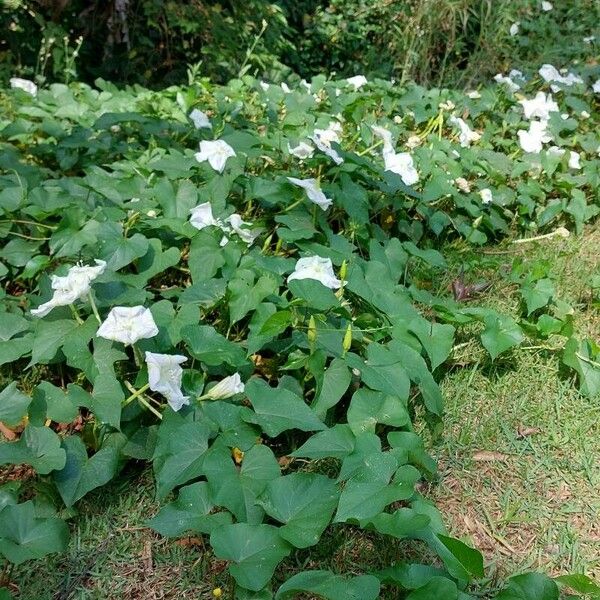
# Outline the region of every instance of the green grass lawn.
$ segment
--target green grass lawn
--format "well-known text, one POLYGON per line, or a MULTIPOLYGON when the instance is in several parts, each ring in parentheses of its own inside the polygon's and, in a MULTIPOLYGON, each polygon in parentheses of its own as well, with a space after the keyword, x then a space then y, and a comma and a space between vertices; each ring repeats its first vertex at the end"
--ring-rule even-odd
MULTIPOLYGON (((493 365, 474 345, 458 346, 443 384, 446 405, 445 430, 431 449, 440 463, 440 479, 426 490, 440 508, 453 535, 473 542, 484 554, 492 583, 522 569, 542 569, 555 575, 579 571, 600 578, 600 469, 597 458, 600 453, 600 405, 578 394, 573 381, 562 377, 556 355, 543 347, 521 347, 493 365)), ((163 539, 143 524, 157 509, 151 473, 130 467, 117 482, 90 494, 78 504, 79 516, 72 521, 73 534, 67 554, 16 569, 13 575, 21 600, 211 598, 213 588, 221 586, 227 599, 233 587, 224 562, 214 559, 200 538, 192 537, 177 541, 163 539)), ((574 238, 521 245, 508 244, 487 250, 494 285, 484 301, 510 313, 517 308, 516 288, 504 280, 502 266, 520 255, 528 261, 550 259, 560 297, 574 306, 576 330, 596 338, 600 337, 600 312, 590 303, 589 282, 597 263, 597 250, 600 246, 600 227, 574 238)), ((276 578, 283 580, 288 569, 330 568, 335 571, 356 572, 382 568, 407 553, 418 560, 421 548, 356 530, 332 526, 318 546, 283 562, 276 578)), ((384 598, 395 598, 393 588, 382 594, 384 598)), ((456 263, 466 259, 458 250, 456 263)))

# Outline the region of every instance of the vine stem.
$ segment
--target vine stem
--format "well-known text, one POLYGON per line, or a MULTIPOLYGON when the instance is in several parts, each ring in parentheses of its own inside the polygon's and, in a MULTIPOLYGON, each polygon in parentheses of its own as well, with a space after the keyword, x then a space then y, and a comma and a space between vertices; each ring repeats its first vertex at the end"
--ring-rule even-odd
MULTIPOLYGON (((143 386, 137 390, 133 392, 130 396, 123 401, 122 404, 123 407, 127 405, 140 396, 147 390, 149 389, 149 385, 148 383, 143 386)), ((134 388, 129 388, 132 389, 134 388)))
POLYGON ((143 396, 139 396, 138 401, 154 414, 154 415, 158 417, 161 421, 163 417, 161 413, 152 406, 151 405, 143 396))
POLYGON ((94 315, 99 324, 103 323, 102 322, 101 318, 94 300, 91 290, 88 294, 88 298, 94 315))
POLYGON ((69 305, 72 313, 78 324, 83 324, 84 322, 81 318, 78 312, 76 307, 72 304, 69 305))

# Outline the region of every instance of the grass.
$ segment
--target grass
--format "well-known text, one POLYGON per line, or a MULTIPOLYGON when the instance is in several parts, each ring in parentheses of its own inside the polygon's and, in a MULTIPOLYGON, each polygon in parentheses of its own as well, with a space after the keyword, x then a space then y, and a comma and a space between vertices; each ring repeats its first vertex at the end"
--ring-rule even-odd
MULTIPOLYGON (((473 344, 459 349, 442 385, 447 407, 444 433, 430 449, 440 463, 440 480, 426 492, 437 503, 453 535, 472 542, 484 553, 489 577, 494 584, 522 569, 539 569, 555 574, 581 571, 600 580, 600 465, 600 404, 580 395, 572 379, 564 379, 556 354, 542 348, 520 348, 493 364, 473 344)), ((225 562, 215 559, 199 537, 191 537, 178 541, 166 540, 144 527, 144 521, 158 510, 150 471, 131 466, 117 481, 89 495, 77 505, 79 513, 72 521, 72 539, 67 554, 22 566, 13 571, 14 591, 20 600, 98 600, 108 598, 156 600, 211 598, 214 587, 223 587, 225 599, 234 597, 225 562)), ((577 332, 600 339, 600 311, 590 303, 590 278, 597 268, 597 250, 600 246, 599 226, 576 238, 546 240, 542 243, 493 247, 482 264, 495 283, 483 301, 505 312, 516 313, 519 305, 515 286, 508 283, 502 274, 517 255, 532 263, 541 259, 550 260, 559 297, 573 305, 577 332)), ((353 529, 330 527, 319 545, 284 561, 275 578, 281 582, 293 570, 323 569, 359 573, 382 568, 403 557, 424 561, 422 548, 353 529)), ((472 251, 458 246, 454 254, 454 270, 473 259, 472 251)), ((382 598, 395 599, 398 593, 391 588, 383 591, 382 598)))

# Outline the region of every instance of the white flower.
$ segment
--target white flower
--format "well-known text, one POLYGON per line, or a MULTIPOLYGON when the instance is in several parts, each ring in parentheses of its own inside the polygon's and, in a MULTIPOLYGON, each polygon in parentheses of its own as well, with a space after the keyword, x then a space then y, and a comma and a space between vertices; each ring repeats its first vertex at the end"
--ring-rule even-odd
POLYGON ((465 193, 469 193, 471 190, 469 182, 464 178, 463 177, 459 177, 454 180, 454 182, 459 189, 461 191, 465 193))
POLYGON ((284 93, 291 93, 291 90, 288 85, 284 82, 282 82, 281 85, 281 89, 282 89, 284 93))
POLYGON ((309 136, 310 138, 318 149, 325 154, 330 158, 338 165, 343 163, 344 159, 332 148, 331 148, 330 144, 323 140, 316 132, 313 136, 309 136))
POLYGON ((541 7, 543 11, 547 12, 553 10, 553 4, 550 2, 546 0, 543 0, 541 4, 541 7))
POLYGON ((580 164, 580 157, 579 153, 576 152, 571 150, 570 152, 568 164, 569 168, 574 169, 580 169, 582 168, 580 164))
POLYGON ((522 71, 515 69, 511 69, 508 74, 508 77, 512 79, 520 79, 524 81, 525 81, 525 78, 522 72, 522 71))
POLYGON ((327 129, 314 129, 314 135, 320 138, 321 142, 327 145, 329 145, 333 142, 340 144, 341 140, 339 136, 342 132, 342 127, 340 123, 336 121, 331 121, 329 124, 327 129))
POLYGON ((95 259, 96 266, 90 266, 76 265, 70 268, 66 276, 59 276, 53 275, 51 278, 51 286, 54 291, 53 297, 48 302, 44 303, 37 308, 30 311, 32 315, 38 317, 44 317, 53 309, 60 306, 66 306, 72 304, 77 300, 86 297, 91 289, 91 282, 104 272, 107 262, 95 259))
POLYGON ((575 74, 570 72, 564 77, 552 64, 544 64, 538 71, 540 75, 546 82, 551 83, 551 87, 552 91, 556 92, 560 91, 561 87, 554 84, 556 83, 569 87, 579 83, 583 83, 583 79, 575 74))
POLYGON ((141 339, 150 338, 158 334, 158 328, 149 309, 142 306, 136 306, 132 307, 115 307, 110 311, 105 320, 100 326, 96 335, 110 340, 121 342, 126 345, 131 345, 141 339))
POLYGON ((293 184, 306 190, 307 196, 311 201, 319 206, 323 210, 327 210, 332 203, 331 199, 327 198, 320 188, 318 181, 313 178, 305 179, 301 179, 290 177, 286 178, 293 184))
POLYGON ((412 157, 409 153, 385 153, 383 156, 384 160, 385 170, 393 172, 400 175, 404 184, 409 186, 416 184, 419 180, 419 175, 414 165, 412 157))
POLYGON ((201 230, 209 226, 216 226, 220 227, 221 225, 220 221, 214 218, 210 202, 205 202, 195 207, 190 210, 191 215, 190 220, 190 224, 197 229, 201 230))
POLYGON ((538 92, 534 99, 527 99, 519 100, 519 102, 523 107, 524 115, 526 119, 539 118, 543 120, 549 120, 551 112, 558 112, 559 108, 557 104, 553 99, 551 94, 546 95, 544 92, 538 92))
POLYGON ((318 256, 300 258, 297 262, 293 273, 288 276, 288 283, 293 280, 312 279, 319 281, 325 286, 331 289, 337 289, 341 287, 341 281, 335 277, 331 259, 318 256))
POLYGON ((267 91, 269 90, 270 86, 269 84, 263 81, 260 81, 259 84, 262 90, 266 92, 267 91))
POLYGON ((358 76, 351 77, 346 79, 347 83, 352 86, 357 90, 361 87, 368 83, 368 80, 362 75, 356 75, 358 76))
POLYGON ((212 125, 207 115, 202 111, 198 109, 194 109, 190 112, 189 117, 192 121, 197 129, 207 128, 212 130, 212 125))
POLYGON ((239 373, 233 375, 225 378, 219 382, 201 397, 205 399, 218 400, 226 399, 237 394, 244 392, 245 387, 241 380, 239 373))
POLYGON ((371 128, 374 134, 383 140, 383 153, 393 153, 394 149, 392 141, 392 135, 390 131, 381 126, 373 125, 371 128))
POLYGON ((250 246, 260 234, 260 230, 253 230, 243 227, 247 227, 252 225, 251 223, 243 221, 240 215, 235 212, 226 219, 226 222, 230 225, 232 230, 245 242, 250 246))
POLYGON ((515 22, 510 26, 509 31, 510 35, 513 36, 517 35, 519 31, 519 27, 520 23, 519 22, 515 22))
POLYGON ((449 119, 450 123, 459 127, 460 131, 459 137, 460 143, 462 147, 466 147, 470 146, 471 142, 477 141, 481 138, 480 134, 472 130, 465 121, 461 118, 456 117, 452 115, 449 119))
POLYGON ((593 35, 591 36, 587 36, 583 38, 583 42, 587 44, 591 44, 595 39, 595 36, 593 35))
POLYGON ((480 189, 479 194, 480 196, 484 205, 488 205, 492 203, 493 202, 493 198, 491 190, 489 188, 485 188, 481 190, 480 189))
POLYGON ((188 360, 185 356, 177 355, 170 355, 146 352, 145 356, 148 372, 148 381, 150 389, 164 395, 169 404, 174 411, 179 411, 183 405, 189 405, 189 397, 183 395, 181 388, 183 371, 180 365, 188 360))
POLYGON ((24 91, 33 96, 37 96, 38 89, 37 85, 33 82, 29 80, 15 77, 10 79, 10 87, 14 89, 20 89, 24 91))
POLYGON ((499 83, 506 85, 511 92, 514 92, 520 89, 520 86, 513 81, 510 77, 505 76, 501 74, 494 75, 494 80, 499 83))
POLYGON ((593 84, 592 89, 595 93, 600 94, 600 79, 599 79, 593 84))
POLYGON ((288 143, 288 152, 301 160, 307 159, 312 157, 314 153, 314 148, 309 144, 305 142, 300 142, 297 147, 291 148, 288 143))
POLYGON ((580 113, 581 118, 584 119, 589 119, 591 115, 590 114, 590 113, 584 110, 580 113))
POLYGON ((481 94, 476 90, 471 91, 467 92, 467 96, 471 99, 479 99, 481 98, 481 94))
POLYGON ((422 144, 422 140, 419 135, 410 135, 406 143, 406 145, 409 149, 413 149, 418 146, 422 144))
POLYGON ((211 167, 216 171, 222 173, 225 167, 227 159, 230 157, 235 157, 236 154, 232 147, 223 140, 216 140, 212 141, 200 141, 200 152, 195 153, 195 157, 198 162, 208 161, 211 167))
POLYGON ((455 106, 455 104, 450 100, 446 101, 438 104, 438 107, 442 110, 450 111, 454 110, 455 106))
POLYGON ((311 92, 311 84, 309 83, 304 79, 303 78, 300 82, 300 85, 304 87, 308 92, 311 92))
POLYGON ((547 122, 532 120, 530 124, 529 130, 519 130, 517 133, 520 145, 523 151, 531 153, 539 153, 542 149, 542 144, 550 141, 551 137, 547 132, 547 122))

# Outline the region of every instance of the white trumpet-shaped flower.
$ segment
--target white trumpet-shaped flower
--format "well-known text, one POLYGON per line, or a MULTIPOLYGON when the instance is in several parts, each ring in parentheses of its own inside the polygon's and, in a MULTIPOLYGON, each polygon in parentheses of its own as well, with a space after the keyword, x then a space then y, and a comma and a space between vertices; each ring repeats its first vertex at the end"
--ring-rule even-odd
POLYGON ((190 220, 190 224, 197 229, 201 230, 209 226, 216 226, 221 227, 221 222, 214 218, 210 202, 205 202, 195 207, 190 210, 191 215, 190 220))
POLYGON ((558 112, 559 108, 557 104, 553 99, 551 94, 544 94, 544 92, 538 92, 533 99, 527 99, 519 100, 519 102, 523 107, 524 115, 526 119, 538 118, 544 120, 549 120, 551 112, 558 112))
POLYGON ((529 130, 519 130, 517 133, 522 150, 529 153, 537 153, 541 152, 544 143, 548 142, 552 139, 547 130, 547 122, 542 120, 543 121, 532 120, 530 124, 529 130))
POLYGON ((288 144, 288 152, 292 155, 302 160, 307 159, 312 157, 314 153, 314 148, 309 144, 305 142, 300 142, 297 146, 293 148, 288 144))
POLYGON ((224 378, 214 386, 205 394, 201 397, 204 399, 220 400, 229 398, 237 394, 244 392, 245 388, 239 373, 235 373, 235 374, 224 378))
POLYGON ((202 111, 198 109, 194 109, 190 112, 189 117, 192 121, 197 130, 203 128, 212 129, 212 125, 207 115, 202 111))
POLYGON ((174 411, 178 411, 185 405, 189 405, 189 397, 183 395, 181 390, 183 370, 180 365, 188 360, 185 356, 177 355, 171 355, 148 352, 145 352, 145 359, 148 371, 148 381, 150 389, 163 395, 167 400, 169 404, 174 411))
POLYGON ((310 136, 310 138, 318 149, 325 154, 330 158, 338 165, 344 162, 343 158, 337 153, 337 151, 330 147, 330 143, 326 143, 316 132, 313 136, 310 136))
POLYGON ((543 64, 539 71, 540 76, 548 83, 550 83, 552 91, 557 92, 561 90, 560 86, 556 85, 556 83, 569 87, 579 83, 583 83, 583 79, 575 74, 570 72, 563 76, 552 64, 543 64))
POLYGON ((493 201, 493 196, 491 191, 489 188, 485 188, 481 190, 480 189, 479 194, 484 205, 488 205, 492 203, 493 201))
POLYGON ((51 286, 54 291, 52 298, 35 309, 30 310, 32 315, 38 317, 44 317, 53 309, 57 307, 71 305, 77 300, 84 298, 91 291, 91 282, 104 272, 107 262, 96 259, 96 266, 90 266, 76 265, 70 268, 66 276, 59 276, 53 275, 51 278, 51 286))
POLYGON ((376 136, 383 140, 383 153, 394 153, 394 149, 392 141, 392 136, 391 132, 382 126, 372 125, 371 129, 376 136))
POLYGON ((131 345, 141 339, 150 338, 158 334, 158 328, 150 310, 142 306, 136 306, 132 307, 115 307, 110 311, 105 320, 100 326, 96 335, 110 340, 121 342, 126 345, 131 345))
POLYGON ((304 189, 306 192, 308 199, 319 206, 324 211, 328 209, 332 204, 332 200, 326 197, 321 189, 317 180, 313 178, 304 179, 300 179, 292 177, 286 177, 293 184, 304 189))
POLYGON ((518 22, 516 22, 512 24, 509 29, 509 32, 511 36, 514 36, 518 34, 519 30, 520 23, 518 22))
POLYGON ((212 141, 200 141, 200 151, 195 154, 195 157, 198 162, 208 161, 211 167, 216 171, 222 173, 225 167, 228 158, 237 156, 234 150, 229 144, 223 140, 216 140, 212 141))
POLYGON ((521 86, 516 83, 509 77, 499 73, 494 76, 494 80, 498 83, 506 85, 511 92, 515 92, 519 90, 521 86))
POLYGON ((449 119, 450 123, 458 127, 460 131, 459 136, 459 140, 462 147, 469 147, 472 142, 476 142, 481 138, 480 134, 472 130, 466 122, 462 118, 456 117, 452 115, 449 119))
POLYGON ((363 86, 368 83, 368 81, 366 77, 362 75, 357 75, 346 79, 346 82, 350 85, 356 90, 360 89, 363 86))
POLYGON ((600 79, 598 79, 592 86, 592 90, 597 94, 600 94, 600 79))
MULTIPOLYGON (((568 166, 569 168, 577 170, 582 168, 580 162, 580 154, 572 150, 569 150, 568 166)), ((551 146, 548 150, 548 154, 556 156, 561 157, 565 154, 566 150, 557 146, 551 146)))
POLYGON ((409 153, 383 153, 385 170, 393 172, 400 176, 405 185, 415 185, 419 180, 419 175, 414 165, 412 157, 409 153))
POLYGON ((312 279, 317 280, 325 286, 331 289, 337 289, 341 287, 341 281, 335 276, 331 259, 318 256, 300 258, 297 262, 293 273, 288 276, 288 283, 293 280, 312 279))
POLYGON ((32 81, 26 79, 14 77, 10 79, 9 83, 11 88, 16 89, 20 89, 24 91, 33 96, 37 96, 38 89, 37 85, 32 81))
POLYGON ((323 144, 329 145, 333 142, 337 143, 341 143, 340 135, 342 132, 342 127, 340 123, 336 121, 331 121, 329 124, 327 129, 314 129, 314 135, 318 137, 323 144))
MULTIPOLYGON (((228 223, 232 231, 237 234, 240 238, 250 246, 260 234, 259 230, 251 230, 252 223, 243 221, 241 216, 237 213, 233 213, 226 219, 226 223, 228 223)), ((229 230, 226 227, 224 231, 229 230)))
POLYGON ((544 0, 541 2, 541 6, 542 10, 546 12, 554 10, 553 9, 553 4, 550 2, 546 0, 544 0))

